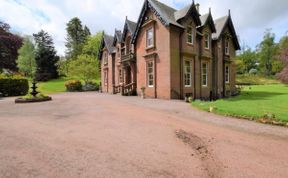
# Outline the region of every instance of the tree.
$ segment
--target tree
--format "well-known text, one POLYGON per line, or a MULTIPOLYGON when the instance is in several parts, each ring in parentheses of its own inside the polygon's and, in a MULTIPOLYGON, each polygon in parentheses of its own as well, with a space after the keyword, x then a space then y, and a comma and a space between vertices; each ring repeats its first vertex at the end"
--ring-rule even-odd
POLYGON ((263 72, 266 76, 271 76, 273 73, 273 63, 276 50, 275 45, 275 41, 274 43, 275 38, 275 34, 271 32, 273 30, 271 29, 267 29, 264 34, 263 41, 260 43, 258 51, 259 51, 260 65, 260 67, 263 72))
POLYGON ((284 36, 280 41, 279 45, 278 54, 279 59, 283 62, 284 68, 277 76, 282 82, 288 84, 288 36, 284 36))
POLYGON ((77 56, 77 59, 69 62, 69 67, 68 76, 72 78, 79 78, 83 80, 84 80, 85 84, 87 84, 92 81, 99 78, 99 64, 98 60, 91 56, 84 54, 77 56))
POLYGON ((23 45, 18 51, 19 55, 17 61, 17 66, 20 72, 22 72, 24 75, 32 78, 35 77, 36 68, 35 53, 35 47, 32 41, 31 37, 26 36, 24 39, 24 41, 23 45))
POLYGON ((18 54, 18 50, 22 45, 22 39, 20 36, 13 34, 9 31, 10 29, 10 25, 0 21, 0 69, 8 69, 13 71, 17 71, 17 66, 16 61, 18 54))
POLYGON ((59 60, 59 56, 56 55, 56 53, 52 37, 46 32, 42 30, 39 33, 35 34, 33 34, 36 45, 36 51, 35 56, 37 67, 36 75, 36 79, 40 81, 44 81, 56 78, 58 77, 57 66, 58 65, 56 65, 59 60))
POLYGON ((85 54, 95 57, 93 58, 98 58, 98 55, 100 47, 103 34, 102 32, 98 32, 96 35, 88 37, 86 44, 83 47, 83 54, 85 54))
POLYGON ((241 52, 236 58, 238 69, 238 73, 244 74, 245 73, 250 73, 248 72, 252 69, 256 69, 257 67, 257 63, 258 63, 257 59, 257 55, 255 51, 254 51, 249 47, 244 47, 246 46, 242 47, 242 51, 241 52))
POLYGON ((83 45, 86 43, 87 38, 91 35, 90 31, 87 26, 84 26, 83 28, 81 20, 79 18, 75 17, 76 18, 72 18, 67 24, 66 30, 67 32, 66 44, 65 45, 67 49, 66 54, 66 58, 69 59, 76 59, 78 55, 80 55, 82 52, 83 45))

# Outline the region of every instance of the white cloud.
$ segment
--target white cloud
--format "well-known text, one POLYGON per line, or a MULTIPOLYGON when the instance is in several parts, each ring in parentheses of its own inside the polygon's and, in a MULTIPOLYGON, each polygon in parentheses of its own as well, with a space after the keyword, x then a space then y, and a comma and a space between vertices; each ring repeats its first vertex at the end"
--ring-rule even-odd
MULTIPOLYGON (((70 19, 77 16, 82 20, 83 24, 87 25, 91 30, 94 33, 100 30, 104 30, 109 33, 112 34, 116 28, 122 30, 124 21, 126 15, 130 19, 136 21, 140 12, 141 8, 143 4, 143 0, 61 0, 0 0, 0 19, 10 24, 14 30, 22 33, 31 35, 42 29, 46 30, 52 35, 59 54, 63 55, 65 50, 66 24, 70 19)), ((237 31, 243 41, 247 44, 253 47, 261 40, 265 28, 273 27, 278 37, 284 34, 288 29, 288 24, 282 19, 288 19, 288 12, 286 9, 288 6, 288 0, 276 0, 272 1, 264 0, 243 0, 239 1, 223 0, 197 0, 195 1, 201 3, 200 10, 201 13, 206 13, 211 6, 214 19, 228 14, 228 9, 231 9, 234 22, 237 31)), ((160 0, 163 2, 178 9, 190 3, 192 0, 160 0)))

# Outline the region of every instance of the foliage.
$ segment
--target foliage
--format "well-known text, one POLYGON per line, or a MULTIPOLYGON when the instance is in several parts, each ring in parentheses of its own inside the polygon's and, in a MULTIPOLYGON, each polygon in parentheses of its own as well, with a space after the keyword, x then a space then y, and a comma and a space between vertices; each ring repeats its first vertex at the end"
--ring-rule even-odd
POLYGON ((280 41, 279 46, 278 55, 279 59, 283 62, 283 66, 285 66, 284 68, 277 76, 282 82, 288 84, 288 36, 284 36, 280 41))
POLYGON ((66 58, 69 59, 76 59, 78 55, 80 55, 82 52, 83 47, 86 42, 88 37, 91 35, 90 31, 87 26, 84 26, 83 28, 81 20, 79 18, 75 17, 76 18, 72 18, 67 24, 66 30, 67 32, 66 44, 65 45, 67 49, 66 54, 66 58))
POLYGON ((11 29, 10 28, 9 24, 4 23, 0 21, 0 69, 9 69, 15 71, 17 70, 17 66, 16 61, 18 54, 18 50, 22 45, 22 38, 17 35, 13 34, 9 31, 11 29))
POLYGON ((57 78, 58 76, 57 68, 56 63, 58 62, 59 58, 56 54, 52 37, 46 32, 42 30, 39 33, 35 34, 33 34, 36 45, 36 52, 35 57, 37 65, 36 78, 39 81, 46 81, 48 80, 57 78))
POLYGON ((256 75, 258 72, 258 70, 257 69, 253 69, 253 68, 249 71, 249 75, 250 74, 256 75))
POLYGON ((267 76, 271 76, 273 73, 273 62, 275 59, 274 57, 277 49, 274 41, 275 39, 275 34, 270 31, 272 31, 271 29, 267 29, 265 32, 263 39, 258 48, 260 61, 260 67, 262 70, 263 74, 267 76))
POLYGON ((251 69, 256 69, 258 61, 257 60, 257 56, 256 52, 251 49, 252 48, 247 47, 243 46, 245 47, 242 47, 242 51, 240 53, 236 58, 237 66, 237 73, 240 74, 248 73, 251 69))
POLYGON ((99 64, 98 60, 91 56, 87 55, 79 55, 76 60, 71 61, 69 64, 69 68, 68 77, 73 78, 78 78, 82 80, 87 84, 93 80, 100 78, 99 77, 99 64))
POLYGON ((27 93, 29 90, 29 85, 28 80, 19 76, 11 76, 9 77, 1 75, 0 78, 0 93, 1 93, 5 96, 19 96, 27 94, 27 93))
POLYGON ((95 59, 98 58, 98 55, 100 47, 103 34, 102 32, 98 32, 96 35, 88 37, 88 39, 86 43, 83 47, 83 54, 86 54, 94 57, 95 59))
POLYGON ((25 36, 24 42, 22 46, 18 51, 19 55, 17 61, 17 66, 20 72, 21 72, 26 76, 32 78, 36 77, 35 76, 36 69, 35 52, 35 48, 30 36, 29 38, 28 35, 26 38, 25 36))
POLYGON ((28 94, 20 98, 23 99, 27 99, 27 100, 31 99, 35 99, 35 98, 39 99, 43 99, 48 97, 48 96, 41 93, 39 93, 35 96, 37 97, 35 97, 29 93, 30 94, 28 94))
POLYGON ((71 81, 67 81, 65 84, 66 90, 70 92, 81 91, 82 91, 82 85, 81 81, 77 80, 69 80, 71 81))
POLYGON ((257 86, 249 86, 245 87, 241 93, 241 95, 233 98, 219 100, 215 102, 207 102, 197 101, 192 103, 192 105, 204 110, 209 111, 209 107, 214 107, 218 109, 214 111, 220 114, 240 117, 243 118, 255 119, 256 120, 265 118, 268 115, 270 119, 274 119, 277 121, 288 122, 288 114, 287 109, 288 93, 287 86, 283 85, 261 85, 257 86))
POLYGON ((279 84, 280 82, 274 78, 272 77, 267 77, 259 75, 255 75, 245 74, 243 75, 237 75, 236 82, 237 85, 264 85, 275 84, 279 84))
POLYGON ((57 70, 60 77, 66 77, 68 73, 69 69, 69 63, 70 61, 64 58, 59 58, 61 59, 57 62, 56 66, 57 64, 57 70))
POLYGON ((100 86, 98 86, 100 85, 94 82, 90 82, 86 83, 83 87, 83 91, 98 91, 100 86))
POLYGON ((277 73, 277 78, 281 80, 281 82, 286 83, 284 84, 288 84, 288 67, 286 66, 283 70, 283 71, 278 74, 277 73))

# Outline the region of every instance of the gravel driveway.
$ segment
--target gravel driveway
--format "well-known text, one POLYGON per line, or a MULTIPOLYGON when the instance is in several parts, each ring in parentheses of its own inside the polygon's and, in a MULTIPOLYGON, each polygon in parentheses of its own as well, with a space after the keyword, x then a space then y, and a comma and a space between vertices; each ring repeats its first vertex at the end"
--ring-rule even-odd
POLYGON ((284 178, 288 176, 288 129, 274 126, 260 124, 248 121, 219 116, 194 109, 188 104, 180 101, 172 101, 148 99, 143 100, 138 97, 125 97, 113 95, 93 93, 65 93, 54 95, 52 102, 32 104, 15 105, 12 98, 7 98, 0 100, 0 177, 57 177, 61 178, 66 177, 132 178, 145 177, 184 177, 203 178, 207 177, 224 178, 256 178, 284 178))

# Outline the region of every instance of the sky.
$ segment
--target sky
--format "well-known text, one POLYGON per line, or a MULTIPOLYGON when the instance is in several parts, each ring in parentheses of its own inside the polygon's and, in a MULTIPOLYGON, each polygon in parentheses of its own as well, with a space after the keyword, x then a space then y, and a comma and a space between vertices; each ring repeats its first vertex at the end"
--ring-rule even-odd
MULTIPOLYGON (((31 35, 38 32, 42 29, 48 32, 53 37, 56 49, 59 55, 64 55, 65 51, 66 25, 69 20, 74 17, 79 17, 84 25, 88 26, 92 34, 103 30, 110 35, 114 35, 115 28, 122 30, 126 15, 130 19, 137 22, 144 0, 0 0, 0 20, 10 24, 13 32, 25 35, 31 35)), ((200 4, 200 14, 206 14, 211 7, 213 18, 216 19, 228 14, 228 10, 231 9, 232 17, 237 34, 239 36, 241 45, 245 44, 253 48, 261 42, 265 29, 271 28, 276 35, 276 43, 279 39, 288 32, 288 0, 228 0, 195 0, 195 2, 200 4)), ((191 0, 159 0, 162 2, 176 9, 181 9, 193 1, 191 0)))

